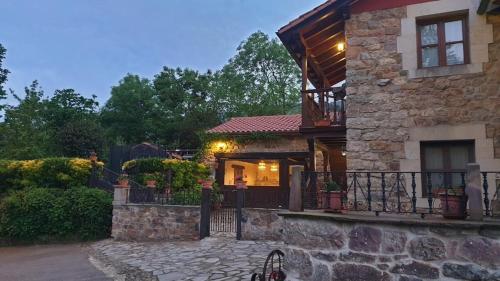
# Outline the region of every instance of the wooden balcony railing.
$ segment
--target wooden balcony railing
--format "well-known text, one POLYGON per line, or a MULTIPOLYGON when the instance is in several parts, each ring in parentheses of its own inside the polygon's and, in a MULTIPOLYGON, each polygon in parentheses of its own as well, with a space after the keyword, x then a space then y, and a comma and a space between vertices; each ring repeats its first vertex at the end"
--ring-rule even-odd
POLYGON ((344 86, 337 88, 315 89, 302 91, 302 127, 308 128, 315 127, 338 127, 345 126, 346 122, 346 107, 345 100, 346 94, 344 86))

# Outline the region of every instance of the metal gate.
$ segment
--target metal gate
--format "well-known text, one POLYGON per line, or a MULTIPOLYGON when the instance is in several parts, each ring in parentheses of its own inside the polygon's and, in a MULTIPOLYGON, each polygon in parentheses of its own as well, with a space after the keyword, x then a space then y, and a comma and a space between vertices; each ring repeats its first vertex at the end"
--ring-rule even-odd
POLYGON ((216 234, 222 234, 225 236, 232 236, 237 239, 241 239, 241 226, 242 210, 244 198, 244 190, 231 190, 220 192, 216 192, 209 189, 204 189, 202 195, 202 199, 200 223, 200 239, 216 234), (235 202, 236 206, 230 203, 231 202, 235 202))

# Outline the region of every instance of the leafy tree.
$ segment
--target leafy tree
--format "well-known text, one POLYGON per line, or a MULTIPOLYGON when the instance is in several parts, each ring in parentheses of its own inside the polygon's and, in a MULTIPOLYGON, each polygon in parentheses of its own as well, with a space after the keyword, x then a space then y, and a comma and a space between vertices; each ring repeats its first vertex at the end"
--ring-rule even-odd
POLYGON ((53 96, 49 99, 44 100, 44 119, 46 123, 46 129, 51 135, 54 146, 52 150, 58 155, 67 156, 78 156, 83 157, 88 155, 89 151, 96 151, 101 152, 104 139, 103 134, 98 117, 98 103, 95 95, 88 99, 71 89, 64 89, 62 90, 56 90, 53 96))
POLYGON ((297 112, 300 101, 300 71, 296 64, 289 55, 287 51, 277 39, 270 39, 269 36, 259 31, 253 34, 240 44, 235 55, 222 70, 217 72, 215 76, 215 100, 219 100, 221 107, 227 108, 226 117, 238 115, 244 116, 286 114, 297 112))
POLYGON ((150 81, 135 75, 128 74, 120 81, 118 86, 113 86, 110 99, 106 103, 101 113, 102 124, 107 130, 108 135, 115 143, 124 142, 128 144, 140 142, 151 139, 152 123, 151 112, 156 105, 153 101, 154 91, 153 87, 150 81))
POLYGON ((219 120, 216 107, 209 103, 212 96, 210 92, 213 77, 211 71, 201 74, 197 71, 186 69, 173 69, 164 67, 163 71, 159 74, 155 76, 154 82, 155 94, 155 101, 158 105, 153 112, 154 116, 154 121, 155 135, 158 140, 171 147, 190 148, 197 147, 201 144, 197 134, 200 131, 205 130, 217 124, 219 120))
POLYGON ((45 157, 51 155, 48 146, 50 142, 50 135, 45 129, 45 121, 43 117, 44 110, 43 93, 36 80, 30 86, 25 88, 25 96, 22 98, 14 93, 13 96, 18 103, 18 106, 6 106, 5 111, 5 119, 3 125, 4 132, 3 136, 0 140, 0 156, 3 158, 18 159, 29 159, 45 157))
MULTIPOLYGON (((2 63, 5 58, 6 53, 6 49, 0 43, 0 101, 3 99, 5 99, 7 94, 4 88, 3 89, 3 85, 7 80, 7 76, 9 73, 10 72, 6 69, 2 67, 2 63)), ((0 112, 6 106, 1 104, 0 104, 0 112)))

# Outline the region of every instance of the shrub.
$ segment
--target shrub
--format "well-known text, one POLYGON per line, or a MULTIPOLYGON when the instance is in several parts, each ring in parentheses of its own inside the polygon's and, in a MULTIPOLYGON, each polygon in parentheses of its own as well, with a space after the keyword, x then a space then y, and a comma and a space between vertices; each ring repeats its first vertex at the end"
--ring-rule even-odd
MULTIPOLYGON (((0 193, 4 192, 8 189, 36 188, 60 188, 67 189, 73 186, 79 186, 86 185, 92 172, 92 165, 90 160, 77 158, 47 158, 45 159, 19 161, 14 161, 4 160, 0 161, 0 193)), ((103 164, 99 162, 97 167, 102 168, 103 164)))
POLYGON ((44 188, 31 188, 11 193, 0 202, 0 237, 15 241, 27 242, 32 241, 55 240, 78 238, 84 240, 101 238, 109 236, 112 214, 112 199, 110 195, 101 190, 82 187, 65 190, 44 188))
POLYGON ((145 174, 161 174, 165 175, 169 170, 172 171, 171 186, 174 191, 185 190, 192 190, 202 188, 198 183, 199 179, 204 179, 209 176, 210 172, 207 166, 192 161, 171 159, 148 158, 144 159, 140 159, 128 161, 123 164, 123 170, 128 174, 133 175, 136 181, 143 182, 145 174))

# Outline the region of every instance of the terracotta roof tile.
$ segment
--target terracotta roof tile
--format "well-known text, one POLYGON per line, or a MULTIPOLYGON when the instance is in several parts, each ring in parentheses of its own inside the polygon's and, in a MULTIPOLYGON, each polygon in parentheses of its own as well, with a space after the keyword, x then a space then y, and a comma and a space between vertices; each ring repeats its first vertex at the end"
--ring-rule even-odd
POLYGON ((301 117, 300 113, 295 115, 284 115, 266 116, 244 117, 235 117, 224 123, 207 131, 209 133, 243 134, 264 132, 287 133, 298 133, 301 122, 301 117))

